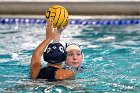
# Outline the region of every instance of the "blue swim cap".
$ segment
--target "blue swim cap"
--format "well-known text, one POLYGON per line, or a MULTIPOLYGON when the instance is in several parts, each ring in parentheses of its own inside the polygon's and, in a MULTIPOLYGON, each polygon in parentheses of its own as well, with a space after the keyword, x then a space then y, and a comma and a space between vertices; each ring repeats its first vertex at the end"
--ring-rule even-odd
POLYGON ((60 63, 66 60, 66 53, 65 49, 61 43, 50 43, 47 48, 43 55, 44 61, 45 61, 51 64, 60 63))

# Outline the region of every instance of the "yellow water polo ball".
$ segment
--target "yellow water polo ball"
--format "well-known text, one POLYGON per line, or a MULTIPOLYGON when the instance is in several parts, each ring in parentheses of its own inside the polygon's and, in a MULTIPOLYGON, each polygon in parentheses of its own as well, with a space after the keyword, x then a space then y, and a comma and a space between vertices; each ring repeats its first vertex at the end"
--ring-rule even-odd
POLYGON ((52 5, 54 6, 50 6, 48 10, 47 10, 45 14, 46 18, 46 22, 48 19, 53 19, 53 26, 58 28, 59 29, 62 25, 63 27, 68 24, 68 18, 69 20, 68 16, 69 18, 68 12, 63 6, 57 5, 52 5))

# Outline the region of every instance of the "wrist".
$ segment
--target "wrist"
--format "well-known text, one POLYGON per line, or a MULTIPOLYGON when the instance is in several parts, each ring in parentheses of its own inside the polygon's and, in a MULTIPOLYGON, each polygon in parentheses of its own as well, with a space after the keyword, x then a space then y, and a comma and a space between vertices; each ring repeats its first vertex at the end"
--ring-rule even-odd
POLYGON ((54 39, 50 37, 47 37, 48 38, 44 39, 50 41, 54 39))

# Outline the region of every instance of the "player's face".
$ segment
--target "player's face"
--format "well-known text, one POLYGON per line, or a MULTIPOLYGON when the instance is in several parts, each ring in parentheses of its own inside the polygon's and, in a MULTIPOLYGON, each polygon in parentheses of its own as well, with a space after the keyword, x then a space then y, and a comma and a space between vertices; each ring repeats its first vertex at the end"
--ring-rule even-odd
POLYGON ((81 51, 74 49, 70 50, 67 52, 66 64, 69 66, 72 66, 77 67, 81 66, 82 60, 83 62, 83 57, 81 53, 81 51))

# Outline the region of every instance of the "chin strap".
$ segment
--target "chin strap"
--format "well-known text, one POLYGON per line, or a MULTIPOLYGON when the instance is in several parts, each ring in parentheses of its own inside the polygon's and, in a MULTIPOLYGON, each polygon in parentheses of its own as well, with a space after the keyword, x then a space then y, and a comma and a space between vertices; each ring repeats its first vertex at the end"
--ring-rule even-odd
POLYGON ((65 65, 64 65, 63 69, 72 70, 76 71, 77 72, 83 72, 84 68, 82 66, 78 67, 71 66, 65 65))

